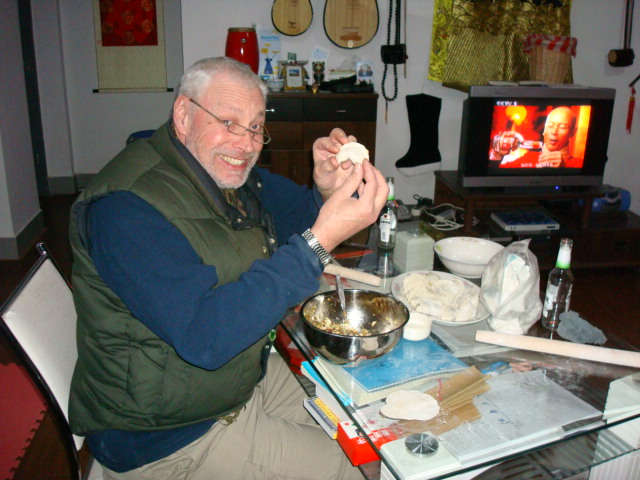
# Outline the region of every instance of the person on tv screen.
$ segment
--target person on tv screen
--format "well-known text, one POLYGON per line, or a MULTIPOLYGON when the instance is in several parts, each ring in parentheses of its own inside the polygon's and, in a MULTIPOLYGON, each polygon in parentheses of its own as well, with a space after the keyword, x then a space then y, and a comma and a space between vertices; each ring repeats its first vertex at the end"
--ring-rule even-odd
POLYGON ((507 131, 501 132, 494 136, 489 158, 493 162, 501 162, 497 165, 501 168, 580 168, 583 162, 582 158, 576 157, 571 153, 570 140, 575 136, 577 129, 577 122, 576 115, 570 107, 562 106, 550 111, 545 121, 542 136, 544 141, 528 141, 519 133, 515 131, 507 131))

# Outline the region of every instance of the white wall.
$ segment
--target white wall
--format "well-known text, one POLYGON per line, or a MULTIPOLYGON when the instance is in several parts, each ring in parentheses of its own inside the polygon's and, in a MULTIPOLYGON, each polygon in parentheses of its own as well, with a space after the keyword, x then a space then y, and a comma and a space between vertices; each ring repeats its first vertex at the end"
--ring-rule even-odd
MULTIPOLYGON (((70 123, 72 146, 72 164, 64 167, 58 165, 59 171, 69 168, 79 176, 94 174, 125 146, 125 142, 130 133, 140 130, 154 129, 168 119, 174 96, 174 92, 134 93, 92 93, 98 87, 92 1, 59 1, 68 113, 70 123)), ((181 42, 180 2, 176 0, 164 0, 165 40, 167 55, 168 87, 176 87, 183 69, 181 42)))
POLYGON ((70 125, 67 107, 66 81, 66 75, 64 71, 64 57, 62 47, 62 35, 58 2, 54 1, 39 2, 32 15, 33 19, 34 43, 39 80, 38 86, 41 103, 41 111, 44 143, 46 147, 47 175, 51 178, 68 178, 72 187, 74 172, 72 158, 70 125))
POLYGON ((7 258, 4 254, 15 253, 15 237, 40 213, 35 175, 28 118, 27 102, 22 61, 22 57, 15 53, 21 50, 17 2, 13 0, 0 0, 0 33, 0 76, 2 83, 0 90, 0 258, 7 258))
MULTIPOLYGON (((379 104, 376 155, 376 163, 385 175, 396 177, 396 191, 399 198, 409 201, 414 193, 426 196, 433 196, 434 177, 432 173, 409 177, 403 176, 395 167, 395 162, 408 151, 410 141, 405 96, 422 92, 442 98, 439 132, 439 148, 443 158, 441 169, 457 169, 462 102, 467 95, 426 79, 432 31, 433 0, 407 0, 407 44, 409 59, 407 65, 407 79, 400 77, 398 100, 389 104, 388 123, 384 123, 384 99, 380 99, 379 104)), ((636 159, 636 153, 640 148, 640 116, 636 112, 633 134, 627 134, 625 127, 629 90, 627 86, 640 71, 637 64, 627 68, 613 68, 607 64, 607 54, 610 49, 621 48, 623 41, 624 0, 574 0, 572 7, 572 35, 578 38, 577 56, 573 59, 574 81, 584 85, 613 87, 618 90, 605 181, 628 189, 632 192, 634 212, 640 212, 640 164, 636 159)), ((231 4, 206 0, 190 0, 182 3, 184 67, 189 66, 199 58, 223 55, 228 27, 271 26, 270 13, 272 2, 263 0, 237 0, 231 4)), ((381 92, 380 81, 383 68, 379 54, 380 46, 385 43, 388 8, 388 2, 379 0, 380 26, 372 42, 358 49, 348 50, 334 46, 325 35, 323 25, 324 0, 311 0, 314 12, 313 23, 308 31, 297 37, 282 36, 282 52, 296 52, 299 60, 306 60, 317 44, 330 50, 328 66, 333 69, 352 54, 375 63, 376 91, 381 92)), ((640 54, 640 37, 636 35, 632 37, 634 51, 640 54)), ((387 92, 393 92, 392 83, 387 79, 387 92)), ((636 8, 635 21, 637 26, 640 14, 636 8)))

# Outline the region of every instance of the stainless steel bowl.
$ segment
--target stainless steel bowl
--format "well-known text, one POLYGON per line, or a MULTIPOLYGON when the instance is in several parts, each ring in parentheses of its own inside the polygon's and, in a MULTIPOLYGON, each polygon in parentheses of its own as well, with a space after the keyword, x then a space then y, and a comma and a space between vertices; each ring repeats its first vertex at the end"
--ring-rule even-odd
POLYGON ((409 319, 409 312, 403 304, 390 295, 360 289, 345 289, 346 322, 357 328, 357 334, 348 334, 333 333, 317 326, 318 321, 327 320, 331 327, 344 320, 337 291, 321 293, 310 298, 303 304, 300 313, 303 323, 303 330, 309 343, 319 355, 336 364, 345 365, 379 357, 391 351, 402 336, 403 327, 409 319))

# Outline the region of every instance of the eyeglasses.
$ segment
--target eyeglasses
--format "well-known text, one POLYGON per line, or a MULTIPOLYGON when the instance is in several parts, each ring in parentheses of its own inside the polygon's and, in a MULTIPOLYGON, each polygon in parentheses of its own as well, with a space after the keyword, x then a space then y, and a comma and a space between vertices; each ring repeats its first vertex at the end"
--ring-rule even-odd
POLYGON ((253 129, 240 125, 229 120, 224 120, 219 118, 192 98, 189 98, 189 101, 197 106, 218 121, 224 125, 229 133, 240 136, 244 136, 248 133, 255 142, 265 145, 269 143, 271 139, 265 126, 263 125, 258 125, 253 129))

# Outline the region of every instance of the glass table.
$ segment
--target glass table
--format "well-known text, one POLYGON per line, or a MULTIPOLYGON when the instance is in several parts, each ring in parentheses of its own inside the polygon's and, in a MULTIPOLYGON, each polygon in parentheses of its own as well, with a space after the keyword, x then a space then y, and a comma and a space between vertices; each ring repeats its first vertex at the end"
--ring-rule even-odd
MULTIPOLYGON (((338 385, 314 366, 315 353, 305 338, 297 309, 290 309, 280 323, 309 364, 344 408, 351 422, 380 458, 380 469, 366 474, 370 479, 494 478, 502 480, 527 478, 552 479, 566 478, 637 450, 640 445, 640 369, 555 355, 476 343, 473 339, 475 330, 487 329, 486 320, 462 327, 435 324, 430 338, 451 351, 467 365, 476 367, 485 374, 490 390, 474 397, 473 402, 480 416, 460 421, 435 433, 420 430, 426 424, 390 420, 379 413, 384 399, 362 406, 353 402, 348 387, 338 385), (434 453, 423 445, 416 451, 409 450, 417 441, 426 443, 435 439, 437 449, 434 453), (380 432, 391 433, 381 439, 380 432)), ((636 350, 620 338, 609 336, 605 347, 636 350)), ((537 323, 527 334, 549 338, 550 334, 537 323)), ((388 293, 392 279, 385 279, 379 290, 388 293)), ((351 288, 374 288, 351 281, 351 288)), ((325 277, 322 289, 333 289, 325 277)), ((375 253, 367 261, 376 264, 375 253)))

